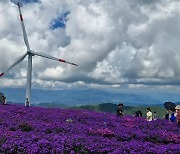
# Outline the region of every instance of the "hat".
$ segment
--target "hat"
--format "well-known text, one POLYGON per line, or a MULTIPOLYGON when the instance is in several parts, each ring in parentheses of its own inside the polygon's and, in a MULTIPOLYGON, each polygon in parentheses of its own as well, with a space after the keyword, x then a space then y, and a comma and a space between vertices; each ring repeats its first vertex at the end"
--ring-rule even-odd
POLYGON ((180 110, 180 105, 177 105, 175 108, 175 109, 180 110))

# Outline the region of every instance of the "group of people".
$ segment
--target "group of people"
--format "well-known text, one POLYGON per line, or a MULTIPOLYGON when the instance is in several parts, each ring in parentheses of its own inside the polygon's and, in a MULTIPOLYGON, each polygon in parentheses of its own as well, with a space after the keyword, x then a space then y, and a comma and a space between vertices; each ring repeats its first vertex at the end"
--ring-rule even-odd
POLYGON ((171 122, 177 122, 177 123, 180 127, 180 105, 177 105, 175 108, 175 110, 173 109, 174 110, 170 109, 168 110, 165 115, 165 119, 169 120, 171 122))
MULTIPOLYGON (((177 123, 180 127, 180 105, 178 105, 175 107, 175 111, 170 110, 168 111, 167 112, 165 116, 166 119, 172 122, 177 122, 177 123)), ((153 114, 150 108, 147 108, 146 119, 148 121, 158 120, 157 119, 158 117, 156 112, 154 110, 153 114)), ((116 115, 121 117, 124 116, 123 110, 123 106, 125 106, 121 103, 119 104, 118 105, 116 115)), ((142 112, 140 110, 136 110, 135 114, 133 115, 137 117, 142 117, 142 112)))
MULTIPOLYGON (((153 114, 150 108, 147 108, 146 120, 148 121, 157 120, 157 115, 156 111, 153 112, 153 114)), ((137 117, 142 117, 142 113, 141 110, 136 110, 135 114, 133 115, 137 117)))
MULTIPOLYGON (((146 120, 149 121, 156 120, 157 119, 157 115, 155 111, 153 115, 150 108, 147 108, 147 116, 146 120)), ((121 103, 119 104, 118 105, 116 115, 119 116, 124 116, 123 110, 123 106, 125 106, 121 103)), ((136 110, 135 114, 132 116, 141 117, 142 117, 142 112, 140 110, 136 110)))
POLYGON ((148 121, 157 120, 158 117, 156 112, 155 110, 153 114, 150 108, 147 108, 147 112, 146 117, 147 115, 146 120, 148 121))
POLYGON ((137 109, 134 114, 134 116, 138 117, 142 117, 142 113, 141 110, 139 110, 137 109))

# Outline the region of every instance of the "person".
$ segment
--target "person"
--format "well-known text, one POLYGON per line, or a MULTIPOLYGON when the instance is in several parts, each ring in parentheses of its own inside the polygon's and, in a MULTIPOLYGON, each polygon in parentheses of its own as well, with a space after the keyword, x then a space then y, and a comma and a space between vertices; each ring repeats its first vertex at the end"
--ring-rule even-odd
POLYGON ((153 116, 153 120, 157 120, 157 115, 156 111, 154 111, 153 116))
POLYGON ((166 120, 169 120, 169 112, 167 110, 165 115, 166 116, 164 116, 166 120))
POLYGON ((123 104, 121 102, 119 105, 118 103, 117 111, 116 115, 119 116, 124 116, 123 109, 123 104))
POLYGON ((6 105, 6 97, 4 95, 2 96, 3 100, 2 104, 5 105, 6 105))
POLYGON ((133 114, 137 117, 142 117, 142 112, 140 110, 136 110, 135 114, 133 114))
POLYGON ((142 112, 143 111, 139 110, 139 116, 142 117, 142 112))
POLYGON ((168 112, 169 114, 169 122, 170 120, 173 112, 170 108, 168 112))
POLYGON ((178 105, 175 107, 176 113, 176 121, 179 127, 180 127, 180 105, 178 105))
POLYGON ((175 123, 177 120, 177 115, 176 108, 174 114, 175 119, 175 123))
POLYGON ((26 107, 29 107, 29 101, 27 97, 26 100, 26 107))
POLYGON ((152 113, 150 108, 147 108, 147 116, 146 120, 148 121, 152 121, 153 117, 152 118, 152 113))
POLYGON ((176 120, 175 114, 176 113, 172 111, 170 117, 170 121, 173 122, 176 120))

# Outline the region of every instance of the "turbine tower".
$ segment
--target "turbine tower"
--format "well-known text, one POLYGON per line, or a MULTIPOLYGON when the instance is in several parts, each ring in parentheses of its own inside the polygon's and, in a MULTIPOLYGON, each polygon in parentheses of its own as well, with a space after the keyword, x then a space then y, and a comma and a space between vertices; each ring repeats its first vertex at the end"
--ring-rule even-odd
POLYGON ((26 31, 24 23, 22 14, 21 11, 20 4, 18 1, 18 7, 20 19, 22 28, 24 41, 27 48, 27 52, 22 56, 13 64, 7 69, 4 72, 0 73, 0 77, 1 77, 5 74, 11 69, 24 60, 25 57, 28 56, 28 60, 27 73, 27 78, 26 93, 26 97, 25 106, 29 106, 31 101, 31 86, 32 70, 32 56, 38 56, 49 59, 73 65, 78 66, 77 64, 66 61, 62 59, 57 58, 43 53, 35 52, 34 51, 30 49, 30 47, 26 31))

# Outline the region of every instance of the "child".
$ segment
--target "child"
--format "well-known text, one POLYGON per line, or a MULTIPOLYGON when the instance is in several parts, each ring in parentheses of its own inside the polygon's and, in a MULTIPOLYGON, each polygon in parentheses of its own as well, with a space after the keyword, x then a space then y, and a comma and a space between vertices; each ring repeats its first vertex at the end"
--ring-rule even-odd
POLYGON ((153 120, 157 120, 157 115, 156 111, 154 111, 153 116, 153 120))

